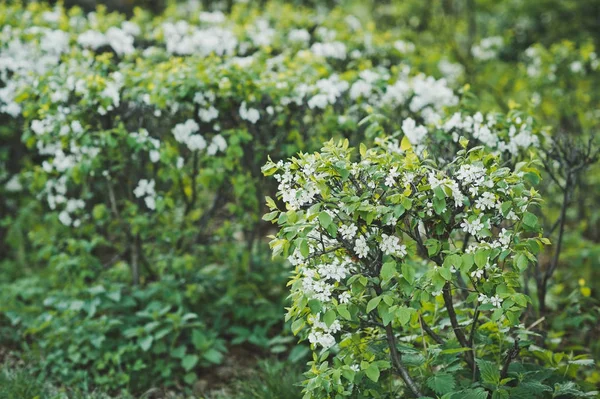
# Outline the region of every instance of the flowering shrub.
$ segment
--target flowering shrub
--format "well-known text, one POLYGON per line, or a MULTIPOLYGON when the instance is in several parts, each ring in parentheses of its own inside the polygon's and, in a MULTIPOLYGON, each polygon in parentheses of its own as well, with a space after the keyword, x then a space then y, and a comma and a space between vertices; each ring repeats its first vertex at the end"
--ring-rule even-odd
MULTIPOLYGON (((249 209, 255 211, 263 196, 248 183, 260 178, 259 167, 263 156, 277 148, 286 157, 299 148, 316 148, 334 124, 345 126, 348 133, 356 129, 357 121, 373 108, 386 109, 430 123, 439 121, 444 107, 457 105, 458 98, 443 80, 410 73, 410 68, 364 67, 365 58, 395 60, 400 54, 395 47, 383 44, 378 47, 350 40, 348 44, 334 39, 350 32, 339 33, 324 26, 311 35, 302 25, 273 30, 267 18, 255 18, 245 35, 237 35, 232 23, 219 13, 195 12, 194 23, 171 14, 149 21, 144 13, 129 21, 116 14, 93 13, 86 17, 76 10, 46 9, 34 4, 28 10, 4 5, 3 61, 0 76, 3 83, 0 112, 23 119, 26 127, 22 139, 41 161, 32 188, 64 226, 79 228, 82 223, 97 224, 89 215, 93 207, 97 218, 117 221, 116 234, 133 223, 125 216, 145 212, 151 225, 171 212, 171 219, 184 226, 200 217, 212 192, 218 192, 219 210, 232 201, 240 203, 239 216, 249 209), (248 197, 248 191, 225 193, 224 169, 249 178, 244 188, 257 193, 248 197), (135 163, 124 170, 118 160, 134 157, 135 163), (272 46, 287 50, 274 57, 272 46), (274 128, 282 132, 273 136, 265 133, 274 128), (125 205, 135 205, 130 212, 123 212, 125 205), (211 187, 205 194, 199 186, 211 187)), ((15 185, 31 182, 31 175, 13 176, 15 185)), ((348 22, 351 31, 366 34, 358 22, 348 22)), ((184 246, 187 238, 170 237, 184 246)), ((115 236, 110 242, 131 241, 115 236)))
MULTIPOLYGON (((273 199, 267 200, 271 211, 264 218, 280 225, 279 234, 270 242, 274 254, 287 256, 296 269, 290 284, 293 303, 288 312, 294 333, 304 332, 315 353, 305 383, 305 397, 381 397, 392 393, 420 397, 429 393, 454 397, 487 397, 487 390, 501 397, 545 391, 558 392, 571 383, 549 373, 540 381, 533 361, 535 348, 519 318, 531 300, 519 289, 519 275, 549 241, 541 236, 537 217, 530 211, 541 202, 537 191, 527 183, 526 176, 539 175, 533 162, 522 162, 511 168, 501 166, 501 159, 480 147, 459 151, 451 162, 440 164, 428 157, 419 158, 405 139, 399 149, 384 139, 375 147, 360 146, 360 157, 356 158, 347 141, 328 142, 320 152, 265 165, 262 171, 279 181, 278 196, 286 207, 281 210, 273 199)), ((461 137, 463 148, 469 144, 461 137)))
MULTIPOLYGON (((0 115, 7 123, 2 132, 7 139, 6 174, 2 173, 2 202, 12 215, 2 227, 8 237, 7 257, 28 268, 50 268, 49 277, 35 312, 44 316, 7 319, 39 341, 40 366, 46 373, 74 384, 140 391, 153 379, 173 385, 182 380, 192 385, 199 367, 221 362, 226 350, 219 335, 232 334, 235 340, 271 348, 269 328, 279 323, 278 316, 234 309, 226 323, 220 310, 208 311, 198 305, 209 298, 224 303, 222 291, 254 308, 254 285, 267 282, 273 288, 263 293, 267 310, 280 292, 281 270, 263 271, 275 266, 255 250, 261 236, 260 217, 264 192, 270 187, 259 171, 268 154, 282 159, 301 149, 313 150, 334 133, 359 141, 369 132, 357 122, 374 110, 393 116, 385 125, 395 126, 407 117, 428 125, 441 121, 445 107, 455 107, 460 99, 445 81, 410 70, 410 45, 395 34, 375 31, 372 26, 336 13, 315 27, 316 12, 272 3, 263 14, 256 14, 249 6, 239 5, 227 17, 223 13, 173 7, 158 17, 138 10, 131 19, 101 9, 86 15, 79 8, 67 9, 35 3, 24 6, 0 4, 0 115), (177 329, 139 332, 144 323, 126 315, 147 304, 113 302, 101 295, 93 301, 106 314, 115 314, 133 335, 118 335, 114 325, 102 326, 100 335, 85 335, 76 343, 69 343, 69 334, 54 333, 59 326, 83 323, 87 332, 106 321, 96 313, 78 307, 86 297, 90 280, 110 290, 128 283, 142 290, 155 283, 186 291, 186 302, 166 294, 159 302, 166 315, 202 318, 201 327, 211 339, 199 346, 191 342, 193 336, 177 329), (179 355, 154 368, 144 359, 161 352, 166 341, 177 343, 179 355), (55 310, 44 298, 57 296, 76 308, 55 310), (42 319, 55 311, 60 322, 42 328, 42 319), (78 350, 91 352, 88 358, 74 358, 66 354, 78 350), (118 361, 106 362, 107 353, 118 353, 118 361), (207 290, 203 278, 208 278, 216 289, 207 290), (236 284, 242 280, 247 293, 237 291, 236 284), (228 269, 220 273, 210 272, 215 265, 228 269), (95 370, 89 378, 82 368, 95 370), (247 277, 252 272, 270 277, 247 277), (167 284, 180 278, 185 284, 167 284)), ((23 297, 6 290, 1 313, 19 314, 24 311, 23 297)))
MULTIPOLYGON (((265 212, 264 197, 281 187, 281 199, 295 211, 268 214, 288 230, 275 247, 299 268, 291 317, 316 350, 328 349, 315 360, 306 392, 341 388, 359 396, 384 395, 376 373, 399 390, 441 393, 440 383, 478 395, 482 386, 469 386, 467 373, 490 390, 493 385, 517 397, 516 379, 531 371, 531 357, 573 379, 584 376, 592 385, 600 374, 577 371, 591 360, 577 356, 599 351, 593 340, 598 313, 592 288, 598 232, 594 173, 586 173, 594 152, 561 147, 556 133, 571 132, 577 137, 594 134, 598 119, 598 65, 595 47, 589 40, 537 42, 520 36, 508 1, 462 8, 462 2, 425 2, 408 0, 305 7, 277 2, 227 2, 227 12, 202 8, 199 2, 179 2, 157 15, 137 8, 127 17, 100 7, 93 12, 36 2, 0 3, 0 276, 0 337, 11 336, 9 345, 30 354, 37 372, 73 386, 138 394, 155 385, 191 387, 205 369, 222 363, 230 345, 244 344, 300 360, 307 346, 291 347, 280 313, 286 294, 283 288, 288 271, 282 258, 270 262, 265 237, 272 227, 259 218, 265 212), (302 169, 279 162, 301 151, 310 154, 330 139, 344 139, 362 150, 366 165, 347 155, 302 158, 302 169), (496 365, 503 377, 505 351, 518 337, 521 360, 509 358, 508 381, 484 376, 485 362, 496 365), (386 327, 392 328, 411 386, 392 377, 400 368, 389 359, 386 327), (584 280, 565 278, 557 285, 547 285, 559 263, 588 270, 584 280), (544 207, 534 207, 539 197, 528 188, 540 181, 531 159, 542 163, 544 207), (275 160, 280 182, 264 177, 260 169, 269 155, 275 160), (562 232, 554 247, 540 248, 555 230, 562 232), (569 241, 567 260, 560 256, 563 230, 569 241), (427 329, 424 350, 411 334, 427 329), (341 186, 331 186, 322 163, 336 162, 327 170, 341 186), (454 303, 457 330, 445 302, 448 294, 454 303), (298 234, 292 238, 301 215, 311 218, 298 234), (348 200, 344 208, 328 202, 331 195, 348 200), (574 351, 573 357, 558 353, 563 345, 574 351), (338 370, 345 372, 344 384, 335 379, 338 370), (586 193, 574 208, 578 188, 586 193), (555 314, 567 303, 569 316, 555 314), (515 33, 501 31, 515 23, 515 33)), ((541 380, 557 396, 570 387, 553 375, 541 380)))

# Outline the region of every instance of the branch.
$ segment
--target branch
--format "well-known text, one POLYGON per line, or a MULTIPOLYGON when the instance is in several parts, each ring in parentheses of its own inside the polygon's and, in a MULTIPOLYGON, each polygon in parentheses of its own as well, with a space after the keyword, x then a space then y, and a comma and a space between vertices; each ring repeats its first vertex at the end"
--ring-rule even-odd
POLYGON ((442 338, 433 331, 425 321, 420 313, 419 316, 423 330, 436 342, 442 346, 445 342, 442 338))
POLYGON ((560 218, 559 230, 556 248, 552 262, 550 266, 547 270, 544 279, 544 284, 548 281, 558 266, 558 262, 562 244, 566 219, 566 213, 569 203, 569 197, 571 186, 571 179, 567 178, 566 189, 564 192, 560 218))
MULTIPOLYGON (((458 341, 463 348, 468 348, 472 350, 471 346, 467 340, 465 335, 458 323, 456 312, 455 312, 449 283, 445 283, 443 290, 443 297, 446 308, 456 337, 458 341)), ((473 358, 473 354, 466 352, 465 355, 465 360, 470 367, 472 368, 476 367, 473 358)))
POLYGON ((390 350, 390 356, 393 364, 400 376, 406 384, 412 393, 414 397, 419 398, 423 396, 418 387, 414 381, 410 376, 406 368, 401 361, 399 353, 396 346, 396 342, 394 334, 392 330, 391 324, 386 325, 386 335, 388 343, 390 350))
POLYGON ((469 344, 472 348, 473 346, 474 339, 474 335, 476 328, 477 324, 480 313, 479 309, 476 309, 475 312, 474 319, 470 334, 469 339, 469 344))
POLYGON ((500 380, 505 379, 507 376, 509 367, 511 362, 518 356, 519 352, 518 337, 514 342, 514 346, 508 351, 500 376, 500 380))
POLYGON ((197 188, 196 179, 198 175, 199 171, 198 164, 199 160, 198 155, 198 151, 195 151, 193 157, 193 170, 191 178, 192 189, 192 193, 191 197, 187 203, 184 212, 184 216, 188 214, 192 209, 197 199, 197 188))
POLYGON ((139 267, 138 263, 139 257, 138 246, 139 234, 133 237, 133 241, 131 244, 131 265, 133 285, 135 286, 139 285, 140 280, 139 271, 139 267))

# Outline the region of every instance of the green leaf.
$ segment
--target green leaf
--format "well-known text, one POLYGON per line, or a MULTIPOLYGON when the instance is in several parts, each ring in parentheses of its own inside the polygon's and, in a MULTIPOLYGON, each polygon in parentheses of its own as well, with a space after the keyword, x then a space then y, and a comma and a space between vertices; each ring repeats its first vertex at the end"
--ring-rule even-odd
POLYGON ((475 263, 479 268, 484 267, 487 263, 490 252, 489 250, 478 250, 475 254, 474 259, 475 263))
POLYGON ((438 268, 439 273, 446 281, 450 281, 452 278, 452 272, 446 267, 442 267, 438 268))
POLYGON ((180 358, 180 359, 184 357, 186 351, 186 347, 183 345, 182 345, 171 351, 171 357, 176 358, 180 358))
POLYGON ((390 261, 383 264, 380 274, 383 282, 388 282, 393 277, 396 272, 396 264, 394 261, 390 261))
POLYGON ((411 149, 412 147, 410 142, 406 136, 404 136, 401 141, 401 147, 400 145, 401 151, 406 151, 411 149))
POLYGON ((380 376, 380 372, 378 366, 373 363, 369 365, 369 366, 365 371, 365 373, 369 379, 370 379, 374 382, 378 382, 379 376, 380 376))
POLYGON ((465 352, 473 350, 470 348, 466 348, 463 347, 459 348, 454 348, 446 349, 441 351, 441 354, 455 354, 465 352))
POLYGON ((462 263, 462 259, 461 255, 454 254, 447 256, 444 260, 443 265, 449 268, 453 266, 458 270, 461 267, 462 263))
POLYGON ((149 335, 145 337, 141 339, 140 339, 138 343, 140 347, 143 351, 148 351, 150 348, 153 342, 153 336, 149 335))
POLYGON ((511 209, 513 204, 512 205, 512 201, 506 201, 502 203, 501 207, 502 215, 506 217, 511 209))
POLYGON ((292 332, 295 335, 297 335, 302 329, 305 325, 305 321, 302 319, 298 319, 294 321, 291 326, 292 332))
POLYGON ((311 313, 314 314, 315 314, 319 313, 322 307, 322 303, 319 301, 315 299, 311 299, 308 303, 309 308, 311 309, 311 313))
POLYGON ((379 296, 374 298, 373 298, 368 302, 366 310, 367 313, 371 312, 374 308, 375 309, 380 302, 382 298, 379 296))
POLYGON ((223 359, 223 354, 217 350, 213 348, 211 348, 206 352, 202 355, 204 359, 214 364, 221 364, 223 359))
POLYGON ((206 347, 208 342, 207 338, 204 333, 203 333, 197 329, 193 331, 192 336, 192 342, 195 348, 199 350, 200 350, 206 347))
POLYGON ((434 188, 434 201, 435 199, 442 200, 446 198, 446 197, 445 193, 441 186, 438 186, 434 188))
POLYGON ((426 381, 427 386, 431 389, 437 394, 442 395, 451 392, 455 389, 456 383, 453 376, 449 374, 445 373, 436 373, 426 381))
POLYGON ((495 385, 499 384, 500 378, 500 372, 494 363, 481 359, 477 359, 477 364, 479 368, 483 382, 495 385))
POLYGON ((433 207, 436 214, 441 215, 446 208, 446 202, 444 198, 440 199, 436 197, 433 200, 433 207))
POLYGON ((323 320, 327 326, 329 328, 336 319, 336 312, 330 309, 325 314, 323 320))
POLYGON ((406 210, 410 210, 412 206, 412 201, 410 198, 404 197, 401 200, 401 204, 405 209, 406 210))
POLYGON ((466 254, 461 255, 462 264, 461 265, 461 271, 466 273, 470 270, 474 262, 474 259, 473 254, 469 253, 464 253, 466 254))
POLYGON ((456 392, 452 394, 451 399, 488 399, 488 393, 485 389, 481 388, 477 388, 475 389, 468 389, 456 392))
POLYGON ((415 269, 410 265, 406 263, 403 263, 401 267, 402 274, 408 283, 413 284, 415 280, 415 269))
POLYGON ((299 246, 301 255, 306 258, 310 255, 309 247, 308 242, 306 239, 301 239, 300 242, 299 246))
POLYGON ((514 265, 515 263, 517 269, 522 272, 526 270, 528 265, 528 261, 527 256, 523 253, 518 253, 514 258, 514 265))
POLYGON ((494 392, 492 394, 492 399, 507 399, 510 397, 509 392, 503 389, 497 389, 499 390, 494 390, 494 392))
POLYGON ((522 307, 526 307, 527 306, 528 298, 526 295, 519 293, 515 293, 512 298, 518 305, 522 307))
POLYGON ((530 228, 534 228, 537 226, 538 220, 537 216, 529 212, 525 212, 525 213, 523 217, 523 221, 524 225, 530 227, 530 228))
POLYGON ((496 321, 500 320, 501 317, 503 313, 503 309, 502 308, 498 308, 494 310, 491 317, 492 321, 496 321))
POLYGON ((429 257, 430 256, 434 256, 439 250, 440 246, 441 246, 439 241, 435 239, 427 239, 424 244, 427 248, 429 257))
POLYGON ((198 363, 199 357, 196 355, 186 355, 182 360, 181 364, 185 371, 189 371, 198 363))
POLYGON ((365 144, 364 143, 360 143, 359 149, 360 155, 364 158, 366 156, 367 148, 365 144))
POLYGON ((382 319, 384 327, 385 326, 386 326, 394 319, 395 313, 395 312, 391 310, 395 307, 389 308, 386 306, 379 306, 378 308, 378 312, 382 319))
POLYGON ((262 218, 265 221, 271 221, 275 219, 279 213, 279 211, 272 211, 274 212, 270 212, 264 215, 262 218))
POLYGON ((323 228, 327 229, 327 227, 331 224, 332 220, 331 216, 327 212, 323 211, 319 213, 318 218, 320 223, 323 228))
POLYGON ((409 322, 413 312, 413 309, 402 306, 403 307, 399 307, 396 311, 396 318, 397 316, 399 322, 403 325, 405 325, 409 322))
POLYGON ((337 307, 337 311, 341 316, 347 320, 351 320, 351 315, 347 308, 348 307, 344 304, 337 307))

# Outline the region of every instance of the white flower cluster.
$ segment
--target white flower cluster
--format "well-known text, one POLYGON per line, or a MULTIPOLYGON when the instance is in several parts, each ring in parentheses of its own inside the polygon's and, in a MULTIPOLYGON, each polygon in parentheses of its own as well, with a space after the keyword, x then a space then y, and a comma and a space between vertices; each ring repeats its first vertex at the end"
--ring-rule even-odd
POLYGON ((393 187, 396 183, 396 178, 400 177, 400 172, 399 172, 397 167, 392 167, 389 171, 386 177, 385 184, 385 185, 389 187, 393 187))
POLYGON ((254 108, 247 108, 247 104, 244 100, 241 105, 239 110, 240 116, 243 120, 246 120, 253 124, 257 124, 256 123, 260 118, 260 114, 258 110, 254 108))
POLYGON ((309 99, 307 103, 310 109, 317 108, 324 109, 327 105, 335 103, 342 93, 348 90, 349 84, 346 80, 341 80, 337 74, 332 74, 329 78, 321 79, 312 87, 307 90, 315 90, 318 92, 313 97, 309 99))
POLYGON ((322 57, 338 59, 342 60, 346 59, 347 53, 347 49, 345 44, 341 42, 337 41, 323 43, 319 42, 314 43, 311 47, 311 51, 316 55, 322 57))
POLYGON ((21 106, 16 100, 17 94, 23 89, 34 85, 37 76, 45 73, 51 68, 59 64, 61 55, 69 50, 69 37, 67 33, 61 30, 38 27, 32 27, 23 31, 6 24, 0 32, 0 79, 3 83, 0 88, 0 113, 5 113, 16 118, 21 112, 21 106), (39 38, 35 41, 29 41, 25 42, 22 36, 33 36, 39 38))
POLYGON ((414 52, 416 48, 414 44, 414 43, 407 41, 402 40, 398 40, 394 42, 394 48, 397 50, 401 53, 405 54, 414 52))
POLYGON ((132 137, 137 143, 148 147, 149 151, 149 158, 153 164, 154 163, 158 162, 160 158, 160 154, 159 150, 160 146, 160 141, 150 136, 146 129, 142 128, 138 132, 134 132, 130 133, 130 137, 132 137))
POLYGON ((232 30, 216 26, 212 26, 205 29, 190 25, 187 21, 181 20, 174 23, 169 22, 162 24, 162 33, 164 37, 166 48, 169 53, 181 55, 189 55, 196 54, 202 56, 207 56, 213 53, 220 56, 234 54, 238 45, 238 40, 232 30))
POLYGON ((447 85, 445 79, 441 79, 437 80, 431 76, 427 77, 421 74, 411 80, 414 94, 409 105, 410 110, 415 113, 420 112, 427 123, 434 124, 441 120, 440 114, 445 107, 451 107, 458 104, 458 98, 454 93, 447 85))
POLYGON ((525 150, 534 147, 539 147, 540 143, 539 139, 532 131, 530 127, 531 121, 523 121, 519 116, 511 121, 508 129, 502 137, 498 134, 497 121, 494 115, 490 114, 484 120, 484 116, 480 113, 470 116, 464 116, 459 113, 455 113, 451 118, 444 123, 442 127, 445 132, 452 132, 453 141, 458 142, 460 135, 463 135, 468 138, 472 137, 491 149, 509 153, 516 156, 520 150, 525 150))
POLYGON ((427 124, 437 124, 442 119, 442 115, 445 108, 458 105, 458 97, 454 94, 453 90, 449 88, 445 79, 436 80, 435 78, 423 74, 419 74, 413 77, 409 77, 410 69, 407 68, 402 71, 398 80, 393 84, 386 87, 385 92, 381 99, 381 106, 397 106, 402 105, 410 99, 408 106, 411 112, 418 114, 424 119, 427 124))
POLYGON ((197 151, 205 149, 207 145, 206 141, 201 134, 194 134, 199 132, 200 126, 192 119, 188 119, 186 122, 177 124, 173 129, 172 132, 177 142, 185 144, 191 151, 197 151))
POLYGON ((462 223, 461 222, 461 227, 465 233, 467 233, 477 237, 485 227, 485 223, 481 219, 481 213, 477 218, 473 218, 470 222, 468 219, 464 219, 462 223))
POLYGON ((346 240, 350 240, 354 238, 358 230, 357 226, 353 224, 344 224, 339 227, 338 232, 342 237, 342 238, 346 240))
POLYGON ((462 206, 465 199, 465 196, 460 189, 459 185, 456 180, 453 179, 446 176, 440 179, 435 172, 430 172, 428 175, 428 182, 430 186, 431 190, 433 190, 438 187, 446 187, 450 189, 456 207, 462 206))
POLYGON ((473 57, 479 60, 483 61, 487 61, 496 58, 504 43, 503 38, 499 36, 490 37, 484 38, 478 44, 473 46, 471 50, 473 57))
POLYGON ((310 203, 319 192, 317 185, 313 183, 311 183, 309 178, 304 185, 300 186, 297 184, 301 177, 306 178, 307 174, 292 173, 290 169, 291 163, 280 161, 278 165, 284 172, 281 174, 275 174, 274 177, 279 183, 278 189, 282 194, 282 199, 290 209, 298 209, 307 204, 310 203))
MULTIPOLYGON (((302 288, 303 294, 309 298, 318 300, 323 303, 332 301, 332 295, 338 284, 348 277, 353 269, 352 264, 349 259, 331 258, 326 258, 312 259, 310 263, 316 263, 310 267, 304 258, 295 253, 292 260, 295 263, 299 262, 302 266, 302 288)), ((350 300, 345 295, 340 298, 345 301, 350 300)))
POLYGON ((524 54, 527 60, 527 72, 528 76, 533 77, 537 77, 541 74, 542 70, 542 59, 541 55, 539 51, 536 47, 530 47, 525 50, 524 54))
POLYGON ((390 236, 384 233, 380 235, 382 239, 380 246, 382 252, 387 255, 393 255, 402 257, 407 256, 406 245, 400 244, 400 239, 395 236, 390 236))
POLYGON ((419 125, 412 118, 408 118, 403 121, 402 126, 402 130, 412 145, 415 146, 416 151, 419 152, 424 148, 422 145, 425 140, 426 136, 428 132, 426 127, 419 125))
POLYGON ((366 240, 364 236, 361 236, 356 239, 355 243, 354 250, 357 256, 362 259, 362 258, 366 258, 369 252, 369 247, 366 240))
POLYGON ((186 145, 189 150, 194 151, 200 151, 206 149, 207 155, 214 155, 219 152, 223 152, 227 149, 227 144, 224 138, 219 134, 215 135, 212 139, 211 143, 207 146, 207 143, 204 137, 198 133, 200 129, 199 125, 192 119, 189 119, 184 122, 177 124, 172 130, 175 140, 186 145))
POLYGON ((487 209, 492 209, 496 207, 496 195, 490 192, 484 192, 481 196, 481 197, 477 199, 475 205, 477 209, 480 209, 484 211, 487 209))
POLYGON ((486 182, 486 169, 482 166, 475 165, 471 164, 465 164, 460 166, 455 175, 456 179, 461 182, 463 186, 467 187, 471 185, 478 187, 484 185, 486 182))
POLYGON ((336 320, 328 327, 326 323, 320 320, 320 313, 315 316, 309 316, 309 322, 312 323, 312 327, 308 337, 310 343, 315 345, 317 344, 321 346, 325 349, 328 349, 336 344, 335 336, 333 335, 341 330, 341 326, 340 321, 336 320))
POLYGON ((133 192, 136 198, 143 198, 146 205, 149 209, 154 210, 156 207, 156 200, 155 183, 154 179, 150 180, 145 179, 141 179, 138 183, 137 187, 135 188, 133 192))
POLYGON ((503 300, 503 299, 496 295, 489 297, 484 294, 480 294, 478 298, 478 300, 481 304, 485 304, 490 303, 495 307, 497 308, 501 308, 503 300))
POLYGON ((59 213, 58 217, 60 221, 63 225, 68 226, 79 227, 81 220, 79 219, 73 219, 72 215, 78 211, 85 208, 85 202, 80 199, 67 199, 65 209, 59 213))
POLYGON ((121 28, 115 27, 111 27, 104 33, 93 30, 89 30, 79 35, 77 39, 78 44, 85 48, 90 48, 94 50, 107 45, 111 47, 118 55, 122 56, 131 54, 135 52, 134 43, 134 34, 139 34, 140 28, 134 23, 127 21, 121 28))
POLYGON ((305 29, 292 29, 288 34, 288 40, 295 43, 300 43, 303 45, 307 45, 310 41, 310 33, 305 29))
MULTIPOLYGON (((375 85, 379 82, 389 79, 389 74, 384 70, 382 71, 364 70, 359 73, 360 78, 353 83, 350 89, 350 95, 351 99, 355 100, 362 97, 363 98, 371 100, 371 96, 376 89, 375 85)), ((372 98, 373 102, 378 100, 376 98, 372 98)))
POLYGON ((453 85, 457 83, 464 75, 464 67, 460 64, 451 62, 445 58, 440 60, 438 64, 438 68, 449 84, 453 85))
POLYGON ((79 227, 81 220, 75 217, 77 212, 85 208, 85 202, 80 199, 71 198, 69 199, 66 197, 67 193, 67 179, 65 175, 63 175, 57 179, 51 179, 46 182, 44 190, 47 199, 48 205, 52 210, 56 209, 60 204, 62 206, 63 210, 59 213, 58 218, 63 225, 68 226, 79 227))

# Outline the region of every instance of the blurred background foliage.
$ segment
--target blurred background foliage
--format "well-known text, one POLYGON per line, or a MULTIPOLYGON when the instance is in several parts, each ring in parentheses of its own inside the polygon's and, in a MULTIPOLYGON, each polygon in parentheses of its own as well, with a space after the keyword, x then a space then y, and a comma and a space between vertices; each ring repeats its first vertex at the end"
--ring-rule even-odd
MULTIPOLYGON (((366 136, 355 123, 340 129, 334 107, 307 120, 313 126, 307 131, 292 122, 306 114, 290 111, 262 133, 236 121, 228 128, 239 129, 222 163, 210 166, 202 179, 184 184, 201 187, 199 206, 184 225, 168 219, 148 222, 145 215, 125 206, 120 212, 129 212, 127 228, 111 219, 109 208, 99 203, 89 211, 99 232, 66 230, 34 195, 43 183, 35 172, 25 180, 32 190, 17 193, 0 188, 0 360, 4 365, 0 375, 0 397, 91 397, 141 395, 161 397, 167 392, 195 395, 199 397, 281 398, 301 397, 293 383, 298 380, 309 349, 297 343, 283 322, 289 270, 284 259, 271 259, 266 237, 270 226, 260 220, 264 210, 262 198, 276 190, 249 169, 263 164, 269 152, 280 159, 301 150, 316 150, 329 136, 354 136, 355 144, 366 136), (141 239, 148 261, 137 282, 132 276, 129 248, 120 258, 102 236, 126 237, 125 229, 162 228, 141 239), (285 131, 283 144, 257 140, 272 130, 285 131), (164 249, 180 245, 185 249, 170 254, 164 249)), ((546 202, 539 216, 554 245, 539 260, 538 267, 523 275, 524 284, 536 303, 523 323, 533 324, 541 342, 556 351, 588 354, 600 360, 600 174, 598 162, 571 173, 590 139, 597 137, 600 127, 600 70, 593 66, 600 42, 600 2, 596 0, 457 0, 299 1, 286 2, 196 2, 192 9, 221 10, 239 21, 258 15, 314 29, 322 22, 338 28, 349 42, 353 39, 344 19, 351 14, 367 27, 356 40, 400 38, 415 45, 408 54, 374 55, 350 67, 345 64, 323 66, 340 72, 365 69, 385 60, 395 62, 406 59, 413 69, 438 78, 449 75, 443 70, 446 60, 459 70, 452 85, 460 92, 462 105, 481 112, 518 110, 535 117, 556 140, 578 156, 570 160, 558 151, 546 153, 547 171, 541 187, 546 202), (503 45, 489 60, 474 56, 474 48, 490 37, 499 37, 503 45), (562 241, 555 272, 542 284, 546 271, 551 269, 557 241, 562 241), (556 227, 564 223, 564 234, 556 227)), ((22 120, 0 114, 2 186, 25 171, 33 171, 43 160, 28 146, 22 120)), ((87 12, 101 7, 151 22, 153 14, 172 16, 184 13, 190 3, 151 1, 66 1, 64 7, 78 6, 87 12)), ((600 387, 600 372, 595 368, 579 378, 600 387)), ((140 74, 156 68, 156 62, 138 63, 140 74)), ((234 70, 228 78, 243 80, 242 73, 234 70)), ((167 132, 172 122, 163 120, 167 132)))

